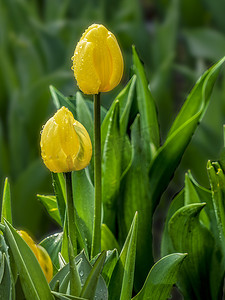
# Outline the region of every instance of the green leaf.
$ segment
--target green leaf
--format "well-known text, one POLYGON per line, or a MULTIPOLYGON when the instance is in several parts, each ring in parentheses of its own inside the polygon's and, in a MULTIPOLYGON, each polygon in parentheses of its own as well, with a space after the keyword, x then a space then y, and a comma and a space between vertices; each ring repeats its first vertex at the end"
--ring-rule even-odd
MULTIPOLYGON (((185 177, 185 191, 184 204, 186 205, 196 203, 200 203, 202 202, 198 195, 197 191, 188 174, 186 174, 185 177)), ((203 209, 200 214, 200 219, 205 226, 209 229, 210 226, 210 222, 205 210, 203 209)))
POLYGON ((171 203, 167 213, 166 219, 164 227, 163 234, 161 242, 161 255, 162 257, 175 252, 175 250, 172 243, 171 238, 168 231, 168 225, 171 218, 177 210, 184 206, 184 189, 182 189, 175 197, 171 203))
POLYGON ((121 135, 123 136, 127 130, 127 129, 131 107, 133 100, 135 91, 136 77, 134 75, 122 91, 117 95, 115 99, 112 103, 102 123, 101 130, 102 145, 102 149, 103 149, 108 131, 110 121, 113 110, 114 112, 116 102, 119 101, 119 105, 120 111, 119 116, 120 114, 120 119, 121 135))
MULTIPOLYGON (((96 265, 97 268, 96 270, 92 271, 92 267, 87 258, 83 250, 76 258, 76 261, 81 260, 80 264, 78 266, 78 272, 80 276, 81 284, 83 286, 85 285, 87 278, 88 280, 92 280, 91 277, 93 275, 90 275, 90 278, 88 279, 89 275, 91 272, 95 274, 93 280, 93 281, 95 281, 98 271, 97 269, 99 269, 100 269, 101 265, 96 265)), ((108 298, 108 293, 106 284, 101 275, 100 275, 98 279, 97 285, 94 296, 96 300, 97 299, 101 299, 102 298, 107 300, 108 298)), ((86 287, 89 285, 93 284, 94 285, 96 283, 92 283, 88 281, 86 285, 86 287)), ((99 262, 101 264, 104 257, 104 253, 99 262)))
POLYGON ((5 235, 9 246, 12 252, 15 262, 17 266, 20 278, 23 291, 27 300, 32 300, 37 299, 44 300, 53 299, 50 289, 44 274, 34 254, 30 248, 20 235, 16 231, 10 224, 9 222, 5 221, 5 235))
POLYGON ((110 251, 107 251, 106 259, 103 268, 102 273, 101 273, 104 280, 105 280, 107 287, 109 283, 114 269, 118 260, 118 253, 117 249, 112 250, 114 251, 108 250, 110 251))
POLYGON ((147 164, 149 164, 151 160, 154 156, 156 151, 159 147, 160 143, 159 129, 156 109, 154 100, 149 88, 144 69, 143 65, 140 60, 138 56, 134 46, 133 45, 132 51, 133 49, 133 55, 134 71, 137 77, 137 97, 139 112, 141 116, 141 129, 145 137, 143 141, 143 147, 144 147, 147 159, 147 164))
POLYGON ((10 223, 12 224, 11 204, 11 200, 10 187, 8 180, 8 178, 6 178, 5 181, 3 193, 2 203, 1 216, 1 223, 3 223, 3 219, 5 219, 10 223))
POLYGON ((187 254, 174 253, 164 257, 155 264, 150 271, 142 289, 132 300, 146 300, 150 299, 165 300, 170 298, 170 292, 173 286, 177 281, 179 275, 179 271, 182 264, 187 254))
POLYGON ((68 273, 69 275, 69 264, 66 264, 65 266, 58 271, 52 279, 50 283, 49 284, 49 285, 52 291, 53 290, 54 290, 56 285, 60 284, 59 285, 60 287, 60 285, 63 281, 63 280, 67 275, 68 273))
MULTIPOLYGON (((98 280, 106 257, 106 251, 103 251, 96 261, 87 278, 81 292, 80 296, 88 299, 93 300, 95 297, 95 291, 97 287, 98 280)), ((108 298, 107 293, 105 294, 102 293, 101 298, 106 299, 108 298)))
POLYGON ((45 248, 49 255, 52 261, 53 265, 53 274, 54 274, 58 271, 59 267, 59 260, 58 256, 61 249, 62 243, 62 239, 63 233, 61 232, 57 233, 56 233, 47 237, 40 242, 40 245, 45 248))
POLYGON ((149 169, 146 163, 146 154, 143 148, 143 139, 145 138, 141 129, 141 116, 138 115, 132 125, 131 130, 132 159, 132 163, 121 183, 121 188, 118 202, 119 206, 118 212, 120 229, 119 234, 120 241, 123 242, 127 235, 135 212, 138 211, 139 216, 138 233, 136 266, 135 283, 135 287, 140 290, 153 263, 152 248, 152 234, 151 230, 152 226, 152 207, 150 191, 152 187, 148 174, 149 169))
POLYGON ((57 223, 58 224, 62 227, 62 224, 58 209, 58 205, 57 203, 56 196, 52 196, 40 195, 38 194, 37 196, 38 198, 42 203, 45 207, 48 213, 57 223))
POLYGON ((101 229, 101 249, 104 250, 112 250, 116 248, 119 252, 120 250, 120 248, 118 243, 115 237, 106 224, 102 224, 101 229))
POLYGON ((56 87, 50 86, 50 90, 53 100, 54 103, 57 109, 59 109, 63 106, 64 106, 70 110, 76 119, 76 110, 74 104, 66 97, 55 88, 56 87))
POLYGON ((92 116, 89 108, 85 101, 85 100, 80 92, 77 92, 76 95, 76 103, 77 119, 86 129, 90 137, 92 143, 93 145, 94 137, 94 133, 93 129, 94 127, 93 122, 93 118, 92 116))
POLYGON ((220 69, 225 59, 225 57, 218 62, 203 74, 201 78, 197 82, 181 109, 172 126, 165 142, 162 147, 160 147, 150 166, 149 174, 149 178, 151 185, 150 195, 153 203, 153 211, 154 211, 159 201, 160 197, 167 186, 175 170, 179 163, 186 148, 190 141, 192 136, 203 116, 208 104, 212 90, 220 69))
POLYGON ((121 92, 116 99, 120 100, 119 101, 120 107, 120 130, 121 136, 124 136, 126 134, 129 122, 129 119, 134 96, 135 92, 136 82, 136 77, 134 74, 133 76, 130 80, 127 85, 121 92))
POLYGON ((109 299, 118 299, 122 300, 127 299, 127 300, 131 299, 133 287, 134 270, 135 264, 136 251, 137 233, 137 228, 138 224, 137 213, 136 213, 130 228, 127 238, 125 242, 118 261, 115 267, 110 280, 109 285, 109 299))
POLYGON ((115 224, 116 200, 118 196, 120 183, 121 169, 121 146, 122 140, 120 134, 119 111, 119 101, 116 101, 112 113, 109 124, 106 138, 103 150, 102 161, 102 199, 104 210, 104 221, 113 233, 115 230, 115 224))
POLYGON ((52 293, 55 297, 55 299, 64 300, 89 300, 86 298, 77 297, 66 294, 60 293, 53 291, 52 290, 52 293))
POLYGON ((61 224, 64 224, 65 213, 66 207, 66 193, 65 184, 65 180, 62 173, 55 173, 51 172, 52 176, 53 185, 57 202, 58 210, 61 220, 61 224))
POLYGON ((10 269, 8 261, 5 254, 1 252, 0 253, 0 298, 6 300, 11 300, 12 298, 11 292, 11 288, 13 285, 13 283, 11 281, 10 273, 10 269))
POLYGON ((214 214, 211 215, 212 223, 212 231, 214 235, 215 239, 215 247, 213 259, 212 266, 210 274, 212 295, 213 295, 215 299, 221 299, 223 292, 223 284, 225 272, 225 257, 224 253, 225 249, 225 226, 225 211, 224 207, 225 191, 225 177, 223 171, 218 163, 212 163, 209 161, 207 165, 208 176, 209 176, 212 193, 212 198, 213 208, 214 214))
POLYGON ((89 176, 86 168, 84 170, 73 172, 72 175, 73 195, 74 205, 76 209, 77 215, 76 219, 77 227, 79 231, 82 241, 81 248, 83 249, 86 244, 85 249, 89 251, 85 253, 90 253, 92 240, 93 223, 94 215, 94 188, 89 176))
POLYGON ((187 299, 211 299, 209 275, 214 244, 214 239, 210 232, 203 224, 199 222, 199 215, 205 204, 203 203, 198 203, 196 204, 191 204, 183 207, 178 210, 169 221, 169 232, 175 251, 178 252, 188 253, 188 256, 183 265, 179 278, 178 284, 186 300, 187 299))
POLYGON ((225 251, 225 209, 224 205, 225 195, 225 177, 222 169, 218 163, 212 163, 209 161, 207 165, 208 174, 209 176, 212 193, 212 197, 215 214, 217 223, 217 229, 219 233, 219 240, 222 242, 222 246, 225 251))

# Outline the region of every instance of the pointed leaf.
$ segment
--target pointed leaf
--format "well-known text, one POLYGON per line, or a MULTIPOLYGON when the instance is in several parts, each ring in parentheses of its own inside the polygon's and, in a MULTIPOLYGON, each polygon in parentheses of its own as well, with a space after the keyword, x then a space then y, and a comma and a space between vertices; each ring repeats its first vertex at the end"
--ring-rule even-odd
POLYGON ((58 210, 61 219, 61 223, 64 224, 65 213, 66 207, 66 198, 65 181, 62 173, 53 173, 52 171, 52 178, 54 190, 57 202, 58 210))
POLYGON ((1 223, 3 223, 3 219, 6 219, 8 222, 12 224, 11 204, 11 200, 10 187, 8 180, 8 178, 6 178, 5 181, 3 193, 2 203, 1 218, 1 223))
POLYGON ((128 233, 135 212, 138 211, 139 216, 138 233, 136 266, 135 283, 135 287, 139 290, 141 289, 150 269, 153 264, 152 245, 152 207, 150 191, 152 187, 148 174, 149 169, 146 163, 146 155, 143 146, 143 141, 145 137, 141 129, 141 117, 138 114, 131 128, 132 161, 131 166, 122 180, 121 187, 118 212, 119 216, 120 232, 119 232, 121 241, 124 241, 128 233))
POLYGON ((191 204, 183 207, 178 210, 169 221, 169 233, 171 237, 175 251, 179 252, 188 253, 188 256, 183 265, 182 271, 179 277, 179 286, 185 298, 190 299, 211 299, 210 292, 209 272, 210 270, 212 255, 214 244, 214 240, 209 230, 199 222, 199 215, 205 204, 200 203, 196 204, 191 204))
POLYGON ((49 236, 44 239, 40 242, 40 245, 45 248, 49 255, 52 261, 53 265, 53 274, 54 274, 58 271, 59 267, 59 262, 58 255, 61 249, 62 243, 62 239, 63 233, 61 232, 49 236))
MULTIPOLYGON (((96 261, 87 278, 81 292, 80 296, 88 299, 93 300, 95 297, 95 291, 97 287, 98 280, 106 257, 106 251, 103 251, 96 261)), ((107 299, 103 294, 102 293, 102 298, 107 299)))
POLYGON ((145 138, 143 142, 145 151, 147 158, 147 165, 154 156, 156 151, 159 147, 160 141, 158 121, 156 109, 154 100, 149 88, 144 69, 143 65, 140 60, 138 56, 134 46, 133 45, 132 51, 133 49, 133 55, 134 71, 137 77, 137 97, 139 112, 141 116, 141 129, 144 134, 145 138))
POLYGON ((131 299, 132 292, 133 286, 134 271, 135 263, 136 252, 137 232, 137 213, 136 213, 132 222, 129 233, 125 242, 118 261, 115 267, 111 278, 109 284, 109 299, 131 299))
POLYGON ((37 196, 38 198, 42 203, 45 207, 48 213, 57 223, 58 224, 62 227, 62 224, 61 219, 59 214, 57 201, 55 196, 51 196, 41 195, 38 194, 37 196))
POLYGON ((39 299, 42 300, 52 300, 53 298, 48 284, 44 274, 33 252, 27 244, 23 239, 9 223, 5 220, 5 235, 9 246, 12 252, 15 262, 17 266, 20 278, 23 291, 27 300, 39 299))
POLYGON ((54 103, 57 109, 59 109, 63 106, 64 106, 70 110, 73 114, 76 119, 76 110, 74 104, 66 97, 55 88, 56 87, 50 86, 50 90, 53 100, 54 103))
POLYGON ((104 210, 104 221, 113 233, 115 230, 115 210, 116 200, 118 196, 119 188, 120 184, 121 168, 121 146, 122 140, 120 134, 119 111, 119 101, 116 101, 112 113, 110 120, 107 134, 103 150, 102 161, 102 199, 104 210))
POLYGON ((153 204, 153 212, 156 207, 163 192, 167 186, 175 170, 178 165, 185 150, 190 141, 193 134, 197 127, 199 122, 202 118, 207 107, 212 91, 213 87, 219 72, 220 68, 224 62, 225 57, 204 73, 202 77, 198 81, 185 102, 173 124, 170 130, 167 138, 164 144, 159 149, 151 164, 149 174, 149 179, 151 183, 151 188, 150 192, 153 204))
POLYGON ((52 290, 52 293, 55 297, 56 299, 63 300, 89 300, 86 298, 77 297, 66 294, 60 293, 53 291, 52 290))
POLYGON ((12 218, 11 205, 11 201, 10 188, 8 178, 6 178, 5 181, 3 193, 2 202, 1 220, 1 223, 3 223, 3 219, 5 219, 10 223, 12 224, 12 218))
MULTIPOLYGON (((186 174, 185 177, 185 194, 184 201, 185 205, 196 203, 200 203, 202 202, 201 199, 200 199, 196 189, 195 188, 194 184, 192 183, 190 178, 188 174, 186 174)), ((211 227, 210 226, 210 224, 209 219, 204 209, 203 209, 200 214, 200 219, 207 228, 211 227)))
POLYGON ((0 291, 0 299, 9 300, 11 300, 12 295, 11 294, 11 288, 13 284, 11 281, 10 273, 10 269, 8 261, 5 254, 3 254, 0 252, 0 291))
POLYGON ((88 174, 88 170, 84 168, 84 170, 73 172, 72 175, 73 193, 74 205, 76 209, 77 215, 76 220, 78 229, 80 234, 83 241, 82 250, 85 243, 85 249, 90 253, 91 246, 92 240, 93 222, 94 216, 94 188, 92 183, 88 174))
POLYGON ((132 300, 146 300, 151 299, 164 300, 169 299, 171 290, 173 286, 177 281, 179 275, 179 271, 182 263, 186 256, 185 254, 174 253, 162 258, 154 265, 150 271, 142 289, 132 300))
POLYGON ((119 245, 115 237, 106 224, 102 224, 101 229, 101 249, 104 250, 112 250, 116 248, 119 252, 120 248, 119 245))

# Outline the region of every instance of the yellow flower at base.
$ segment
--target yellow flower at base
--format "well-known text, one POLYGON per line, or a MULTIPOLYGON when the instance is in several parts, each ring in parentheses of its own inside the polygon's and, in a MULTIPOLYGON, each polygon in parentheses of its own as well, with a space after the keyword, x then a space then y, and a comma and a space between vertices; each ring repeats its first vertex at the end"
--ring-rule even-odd
POLYGON ((51 259, 49 255, 45 249, 41 246, 36 244, 29 235, 25 231, 21 230, 19 231, 17 231, 27 244, 28 245, 35 255, 37 259, 48 282, 50 282, 53 276, 53 267, 51 259))
POLYGON ((82 169, 86 167, 89 163, 91 159, 92 153, 92 146, 90 138, 86 130, 82 124, 75 120, 72 114, 67 108, 63 107, 58 110, 54 116, 48 120, 43 129, 41 136, 41 153, 43 160, 45 164, 49 170, 55 173, 65 172, 69 172, 82 169))
POLYGON ((111 90, 118 85, 121 80, 123 73, 123 69, 124 67, 122 54, 116 39, 114 35, 106 29, 103 25, 93 24, 85 31, 77 45, 73 57, 72 56, 74 75, 81 91, 86 94, 97 94, 100 92, 106 92, 111 90))

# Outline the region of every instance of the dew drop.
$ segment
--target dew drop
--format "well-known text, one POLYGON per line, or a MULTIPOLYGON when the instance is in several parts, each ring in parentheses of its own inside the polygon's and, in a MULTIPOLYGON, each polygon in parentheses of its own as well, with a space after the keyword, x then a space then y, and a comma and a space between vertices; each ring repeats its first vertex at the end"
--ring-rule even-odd
POLYGON ((80 276, 82 277, 84 275, 83 271, 80 271, 80 276))

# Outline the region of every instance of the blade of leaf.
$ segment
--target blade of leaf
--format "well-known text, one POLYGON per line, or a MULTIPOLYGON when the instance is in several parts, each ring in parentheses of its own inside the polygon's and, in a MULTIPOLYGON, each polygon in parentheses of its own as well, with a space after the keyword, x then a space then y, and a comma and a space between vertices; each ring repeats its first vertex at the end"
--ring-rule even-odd
MULTIPOLYGON (((201 203, 201 201, 195 188, 193 183, 191 181, 188 174, 186 174, 185 177, 185 191, 184 204, 186 205, 196 203, 201 203)), ((209 219, 207 215, 205 210, 203 209, 200 214, 200 219, 207 228, 209 229, 210 225, 209 219)))
POLYGON ((180 267, 184 260, 187 255, 185 254, 175 253, 164 257, 157 262, 150 271, 142 289, 132 300, 145 300, 150 299, 165 300, 170 297, 170 292, 173 286, 177 281, 179 274, 180 267))
POLYGON ((211 299, 211 295, 209 277, 209 271, 210 273, 212 255, 214 244, 214 240, 212 235, 208 229, 203 224, 199 222, 199 214, 206 204, 202 203, 197 203, 184 206, 177 211, 169 221, 169 232, 175 251, 178 252, 188 253, 188 256, 183 265, 179 278, 178 284, 185 298, 190 299, 211 299))
POLYGON ((61 219, 59 214, 57 201, 55 196, 51 196, 41 195, 38 194, 37 196, 38 198, 45 207, 48 213, 57 223, 58 224, 62 227, 62 224, 61 219))
POLYGON ((104 221, 113 233, 115 230, 115 210, 116 200, 118 195, 120 183, 121 169, 121 144, 122 140, 120 134, 119 111, 119 101, 116 101, 112 112, 105 142, 103 150, 102 161, 102 199, 104 210, 104 221))
POLYGON ((33 252, 27 244, 23 239, 10 224, 9 222, 5 221, 5 235, 9 246, 13 254, 15 262, 17 266, 21 281, 21 284, 23 288, 23 291, 27 300, 39 299, 42 300, 52 300, 52 297, 50 289, 44 274, 33 252))
POLYGON ((66 294, 59 293, 54 291, 52 291, 52 294, 57 298, 55 299, 64 300, 89 300, 86 298, 77 297, 66 294))
POLYGON ((10 187, 8 180, 8 178, 5 179, 3 194, 2 202, 1 217, 1 222, 2 224, 4 219, 5 219, 10 223, 12 224, 11 204, 11 200, 10 187))
POLYGON ((62 244, 62 239, 63 233, 61 232, 49 236, 44 239, 40 242, 40 245, 45 248, 49 255, 52 261, 53 265, 53 274, 54 274, 58 271, 59 267, 59 263, 58 254, 60 252, 62 244))
POLYGON ((118 211, 120 228, 119 234, 120 234, 119 238, 121 243, 123 243, 129 231, 130 225, 132 222, 133 216, 137 210, 139 215, 138 233, 136 265, 135 278, 135 287, 138 291, 141 289, 150 269, 153 264, 152 245, 152 207, 150 191, 152 187, 148 174, 149 169, 146 163, 146 154, 142 142, 145 136, 141 129, 141 116, 138 114, 131 128, 132 163, 121 183, 121 188, 118 201, 119 207, 118 211), (145 233, 147 229, 148 233, 145 233))
POLYGON ((10 272, 10 268, 5 254, 3 253, 0 263, 0 299, 9 300, 11 300, 12 295, 11 294, 11 286, 13 286, 13 284, 11 281, 10 272), (2 272, 2 277, 1 275, 2 272))
MULTIPOLYGON (((84 286, 87 279, 92 269, 92 267, 86 256, 84 251, 83 251, 76 257, 76 261, 81 260, 80 264, 78 266, 78 271, 80 276, 81 284, 84 286)), ((100 275, 98 280, 97 285, 95 292, 95 298, 98 299, 102 297, 107 300, 108 298, 108 292, 106 284, 101 275, 100 275)))
POLYGON ((160 143, 159 129, 156 108, 154 100, 149 88, 145 73, 144 68, 138 56, 134 46, 133 45, 132 51, 133 49, 133 55, 134 71, 137 77, 137 96, 138 106, 141 117, 141 129, 145 136, 144 147, 146 152, 147 160, 148 164, 154 156, 156 151, 159 147, 160 143))
POLYGON ((151 164, 149 172, 149 179, 151 183, 151 188, 150 192, 153 205, 153 211, 154 211, 159 201, 160 197, 167 186, 175 170, 179 163, 186 148, 190 141, 193 134, 197 127, 199 122, 202 118, 207 107, 214 84, 219 72, 220 68, 225 61, 225 57, 204 73, 202 77, 198 81, 185 102, 180 112, 174 122, 171 128, 167 138, 163 146, 159 148, 159 149, 151 164))
MULTIPOLYGON (((104 262, 106 257, 106 251, 103 251, 96 261, 87 278, 81 292, 80 296, 88 299, 93 300, 95 296, 95 291, 97 287, 98 280, 103 267, 104 262)), ((105 298, 103 294, 102 296, 104 298, 105 298)))
MULTIPOLYGON (((76 207, 77 216, 76 220, 78 228, 84 244, 86 244, 85 249, 89 251, 86 253, 90 253, 92 241, 93 222, 94 216, 94 188, 92 183, 88 175, 88 172, 85 168, 84 170, 78 171, 72 173, 73 195, 74 203, 75 209, 76 207)), ((81 248, 84 248, 83 244, 81 248)))
POLYGON ((106 224, 102 224, 101 229, 101 249, 104 250, 112 250, 116 248, 119 252, 120 251, 120 247, 115 237, 106 224))
POLYGON ((52 178, 55 194, 57 201, 58 209, 60 216, 62 225, 63 224, 64 224, 65 213, 66 209, 66 198, 65 181, 62 173, 53 173, 52 171, 52 178))
POLYGON ((63 106, 64 106, 70 110, 73 114, 76 119, 76 111, 75 107, 72 102, 56 89, 55 87, 51 86, 50 85, 50 90, 53 100, 54 103, 57 109, 59 109, 63 106))
POLYGON ((137 214, 136 212, 127 237, 125 242, 118 261, 115 267, 110 280, 109 285, 109 300, 120 299, 131 299, 131 297, 133 286, 133 281, 135 262, 136 247, 137 237, 137 227, 138 223, 137 214))

